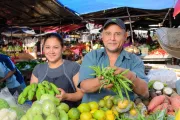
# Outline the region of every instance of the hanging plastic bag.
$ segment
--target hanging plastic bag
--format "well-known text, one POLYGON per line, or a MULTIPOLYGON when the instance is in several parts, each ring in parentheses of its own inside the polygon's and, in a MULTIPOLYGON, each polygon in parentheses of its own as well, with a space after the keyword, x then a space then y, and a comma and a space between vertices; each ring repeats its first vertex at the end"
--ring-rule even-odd
POLYGON ((174 88, 175 88, 175 84, 177 80, 177 76, 175 72, 171 70, 162 69, 159 69, 155 70, 150 70, 147 76, 151 82, 151 80, 158 80, 162 82, 167 84, 169 87, 174 88))
POLYGON ((1 98, 7 101, 10 106, 13 107, 17 106, 15 98, 12 96, 7 87, 6 87, 2 89, 1 88, 0 97, 1 98))

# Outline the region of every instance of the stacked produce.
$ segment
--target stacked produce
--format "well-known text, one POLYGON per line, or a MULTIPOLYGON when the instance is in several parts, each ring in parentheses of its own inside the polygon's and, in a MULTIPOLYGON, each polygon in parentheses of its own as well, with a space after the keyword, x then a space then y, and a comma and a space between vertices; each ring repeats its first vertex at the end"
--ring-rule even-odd
POLYGON ((180 108, 180 97, 173 89, 169 87, 165 84, 157 80, 153 80, 148 83, 148 86, 150 90, 150 96, 152 99, 149 104, 148 107, 148 111, 151 113, 157 112, 159 110, 165 110, 168 115, 175 115, 175 114, 180 108))
POLYGON ((10 106, 6 100, 2 99, 0 99, 0 120, 19 120, 25 113, 22 109, 17 106, 10 106))
POLYGON ((20 120, 45 120, 43 119, 48 120, 68 120, 68 114, 65 112, 69 111, 69 106, 67 104, 63 103, 60 104, 60 101, 58 102, 57 103, 58 99, 52 95, 48 94, 43 94, 40 99, 40 100, 34 102, 31 107, 32 108, 28 109, 27 113, 23 116, 22 117, 20 120))
POLYGON ((26 100, 31 100, 35 99, 40 100, 41 96, 44 94, 50 94, 54 96, 54 95, 59 94, 61 93, 59 91, 55 84, 51 83, 49 83, 49 82, 45 80, 41 83, 33 83, 25 88, 21 94, 20 94, 18 98, 18 102, 19 104, 23 104, 26 100))
POLYGON ((25 61, 19 62, 15 64, 17 68, 21 71, 23 70, 27 70, 32 71, 36 65, 41 63, 41 62, 33 60, 31 61, 25 61))
POLYGON ((121 73, 122 74, 114 75, 114 69, 112 68, 104 68, 103 66, 101 70, 100 66, 91 66, 89 67, 95 71, 95 74, 92 74, 98 77, 102 77, 105 79, 101 81, 103 82, 103 83, 101 87, 100 86, 100 91, 103 86, 104 88, 104 85, 113 84, 112 91, 113 91, 118 94, 121 99, 123 100, 124 96, 123 98, 124 94, 125 94, 125 95, 128 99, 129 100, 130 100, 128 92, 132 92, 132 81, 131 81, 124 76, 129 70, 127 70, 121 73))

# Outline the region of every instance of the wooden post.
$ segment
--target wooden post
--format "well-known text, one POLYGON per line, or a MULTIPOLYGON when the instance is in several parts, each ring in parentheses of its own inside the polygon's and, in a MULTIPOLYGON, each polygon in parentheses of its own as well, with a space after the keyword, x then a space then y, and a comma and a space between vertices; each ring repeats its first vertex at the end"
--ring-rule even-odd
POLYGON ((127 6, 127 11, 129 18, 130 26, 130 30, 132 41, 133 46, 134 44, 133 33, 132 26, 131 21, 132 23, 131 18, 129 11, 127 6))

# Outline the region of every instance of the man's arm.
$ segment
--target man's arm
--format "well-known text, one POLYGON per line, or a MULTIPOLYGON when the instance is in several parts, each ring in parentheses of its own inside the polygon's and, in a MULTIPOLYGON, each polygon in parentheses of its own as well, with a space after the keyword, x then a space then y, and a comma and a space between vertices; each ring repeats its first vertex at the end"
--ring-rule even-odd
POLYGON ((135 93, 144 97, 147 98, 149 97, 149 92, 147 83, 145 81, 138 77, 137 78, 135 74, 134 78, 131 78, 131 79, 133 82, 133 90, 135 93))
POLYGON ((101 86, 100 81, 98 78, 92 78, 84 80, 80 83, 80 86, 81 90, 85 93, 89 93, 96 92, 100 87, 101 86))
POLYGON ((2 82, 6 80, 12 76, 16 71, 16 69, 12 70, 14 71, 9 71, 4 78, 1 79, 0 82, 2 82))

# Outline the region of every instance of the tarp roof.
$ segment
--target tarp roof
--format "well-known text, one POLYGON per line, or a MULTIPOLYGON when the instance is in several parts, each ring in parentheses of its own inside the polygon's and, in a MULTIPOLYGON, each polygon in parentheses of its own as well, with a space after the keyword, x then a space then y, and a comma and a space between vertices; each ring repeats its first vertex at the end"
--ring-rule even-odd
POLYGON ((69 8, 75 11, 80 14, 85 14, 99 11, 104 10, 115 8, 124 7, 128 7, 144 9, 159 10, 161 9, 172 8, 174 7, 175 3, 178 0, 58 0, 60 3, 69 8))
POLYGON ((82 20, 80 16, 76 14, 72 11, 56 1, 57 0, 0 0, 0 25, 6 23, 6 24, 11 25, 30 26, 47 25, 60 24, 60 22, 64 24, 67 24, 72 23, 77 21, 78 22, 82 20))

